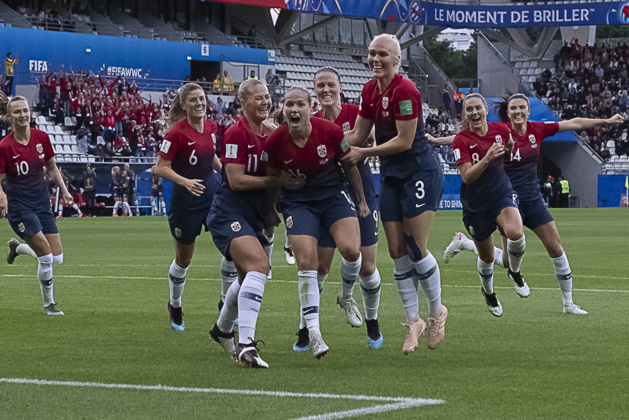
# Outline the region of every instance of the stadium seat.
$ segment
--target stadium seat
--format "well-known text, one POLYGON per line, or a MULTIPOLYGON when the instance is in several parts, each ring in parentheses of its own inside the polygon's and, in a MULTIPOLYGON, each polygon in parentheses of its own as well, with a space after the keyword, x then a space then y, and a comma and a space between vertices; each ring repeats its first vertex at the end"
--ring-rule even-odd
POLYGON ((63 131, 59 125, 55 125, 54 128, 54 133, 57 134, 64 134, 63 131))
POLYGON ((97 139, 97 145, 102 144, 103 146, 105 145, 105 141, 103 137, 102 136, 98 136, 97 139))
POLYGON ((71 145, 64 145, 63 148, 63 153, 66 154, 71 155, 73 152, 70 146, 71 145))
POLYGON ((63 135, 63 140, 64 144, 76 144, 76 142, 73 142, 70 136, 68 135, 63 135))
POLYGON ((70 117, 65 117, 64 120, 64 125, 67 126, 73 126, 72 121, 70 117))
POLYGON ((62 154, 64 153, 63 147, 64 146, 59 144, 55 144, 54 143, 53 148, 55 155, 62 154))
MULTIPOLYGON (((39 115, 36 119, 36 123, 41 126, 48 125, 48 122, 43 115, 39 115)), ((43 128, 39 128, 42 130, 43 130, 43 128)))

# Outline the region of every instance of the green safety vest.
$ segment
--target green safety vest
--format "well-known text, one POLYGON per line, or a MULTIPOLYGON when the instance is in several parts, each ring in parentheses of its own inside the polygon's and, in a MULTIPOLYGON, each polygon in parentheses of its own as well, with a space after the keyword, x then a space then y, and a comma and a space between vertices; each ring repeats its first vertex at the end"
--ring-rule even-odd
POLYGON ((566 180, 561 180, 560 183, 562 187, 562 193, 564 194, 568 194, 570 190, 569 186, 569 182, 566 180))

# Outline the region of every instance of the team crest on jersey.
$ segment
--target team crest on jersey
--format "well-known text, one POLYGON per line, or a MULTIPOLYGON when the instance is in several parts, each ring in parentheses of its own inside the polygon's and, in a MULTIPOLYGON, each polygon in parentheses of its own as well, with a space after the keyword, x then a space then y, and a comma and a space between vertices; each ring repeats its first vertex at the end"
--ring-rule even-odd
POLYGON ((469 231, 471 235, 475 235, 475 229, 471 226, 469 226, 469 231))
POLYGON ((286 222, 286 227, 288 228, 292 228, 293 224, 293 221, 292 216, 290 216, 286 219, 285 224, 286 222))
POLYGON ((533 148, 537 148, 536 139, 536 138, 533 134, 529 135, 529 140, 532 145, 531 147, 533 148))
POLYGON ((382 103, 383 109, 387 109, 389 104, 389 98, 386 96, 384 96, 382 100, 382 103))
POLYGON ((213 133, 212 132, 211 136, 214 144, 216 144, 217 140, 215 134, 213 133))
POLYGON ((317 147, 318 154, 321 158, 325 158, 327 155, 327 149, 325 145, 321 145, 317 147))
POLYGON ((25 229, 25 227, 24 223, 19 223, 18 228, 20 232, 20 233, 24 233, 25 229))
POLYGON ((235 232, 237 232, 241 230, 241 226, 239 222, 238 221, 234 221, 231 225, 231 229, 235 232))
POLYGON ((182 230, 179 228, 175 228, 175 235, 177 238, 181 238, 182 236, 182 230))
POLYGON ((44 159, 45 157, 45 153, 44 155, 43 153, 39 155, 39 159, 44 159))
POLYGON ((501 135, 496 135, 495 138, 495 140, 497 144, 501 145, 503 144, 503 140, 501 135))
POLYGON ((345 132, 350 131, 350 126, 349 122, 344 122, 342 128, 344 133, 345 132))
POLYGON ((36 147, 37 152, 41 154, 42 152, 43 154, 43 148, 42 144, 37 144, 36 147))

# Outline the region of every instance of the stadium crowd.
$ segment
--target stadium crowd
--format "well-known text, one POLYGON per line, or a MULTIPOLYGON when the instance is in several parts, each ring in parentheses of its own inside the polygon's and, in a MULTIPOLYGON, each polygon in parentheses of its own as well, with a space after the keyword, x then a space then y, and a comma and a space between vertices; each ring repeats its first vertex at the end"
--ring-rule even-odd
MULTIPOLYGON (((608 118, 616 114, 622 115, 625 119, 629 118, 629 46, 626 42, 612 47, 606 43, 580 45, 578 39, 574 39, 570 45, 567 41, 554 57, 555 69, 554 73, 547 69, 540 73, 534 84, 536 92, 548 106, 552 110, 562 119, 566 120, 577 117, 588 118, 608 118)), ((627 129, 620 125, 600 126, 579 133, 601 157, 608 161, 614 155, 625 155, 629 153, 629 142, 627 138, 627 129)))

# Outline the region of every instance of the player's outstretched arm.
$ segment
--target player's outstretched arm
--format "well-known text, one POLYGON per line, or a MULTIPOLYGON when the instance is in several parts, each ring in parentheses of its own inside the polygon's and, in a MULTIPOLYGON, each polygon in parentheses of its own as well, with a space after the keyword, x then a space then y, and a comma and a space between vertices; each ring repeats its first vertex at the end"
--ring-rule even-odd
POLYGON ((365 144, 368 137, 371 132, 373 126, 373 122, 358 115, 353 129, 344 133, 345 139, 350 146, 362 146, 365 144))
POLYGON ((452 145, 454 140, 455 135, 453 135, 445 137, 434 137, 430 134, 426 132, 426 136, 429 141, 434 144, 445 145, 452 145))
POLYGON ((582 130, 604 125, 615 125, 623 123, 625 120, 621 115, 617 114, 612 117, 608 119, 575 118, 565 121, 559 121, 559 128, 558 132, 582 130))

